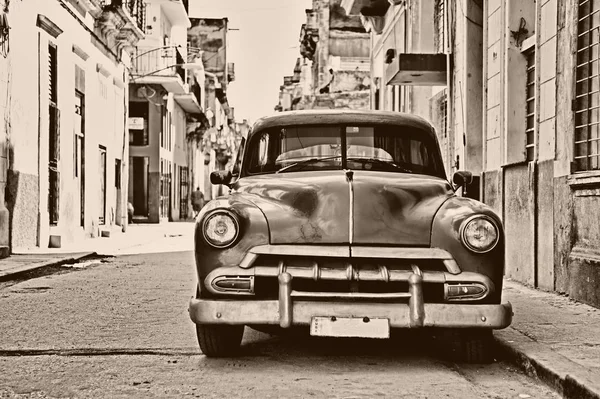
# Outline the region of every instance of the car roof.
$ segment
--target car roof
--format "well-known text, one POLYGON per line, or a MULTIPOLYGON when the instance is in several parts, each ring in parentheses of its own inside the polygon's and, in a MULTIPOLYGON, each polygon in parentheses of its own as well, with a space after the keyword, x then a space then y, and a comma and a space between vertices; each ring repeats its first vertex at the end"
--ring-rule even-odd
POLYGON ((405 126, 418 128, 431 135, 433 139, 436 139, 435 131, 432 125, 425 119, 413 114, 389 111, 371 110, 327 109, 319 110, 306 110, 286 111, 263 117, 257 120, 254 124, 249 136, 261 130, 274 127, 296 125, 321 125, 338 124, 342 125, 353 124, 372 124, 401 126, 405 126))

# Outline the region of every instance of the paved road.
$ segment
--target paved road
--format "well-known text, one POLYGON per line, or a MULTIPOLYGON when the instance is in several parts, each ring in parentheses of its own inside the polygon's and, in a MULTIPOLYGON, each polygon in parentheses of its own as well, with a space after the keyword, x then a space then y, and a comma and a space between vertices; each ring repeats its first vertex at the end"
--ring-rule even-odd
POLYGON ((187 315, 187 302, 194 290, 195 278, 192 252, 172 252, 117 257, 57 274, 0 286, 0 397, 36 398, 63 397, 125 398, 136 397, 295 398, 319 397, 338 398, 379 397, 436 398, 553 398, 558 396, 538 381, 523 375, 507 363, 497 362, 490 365, 459 365, 446 361, 431 350, 427 340, 417 335, 402 334, 390 341, 334 340, 274 337, 247 329, 244 339, 244 356, 236 359, 207 359, 199 352, 193 326, 187 315))

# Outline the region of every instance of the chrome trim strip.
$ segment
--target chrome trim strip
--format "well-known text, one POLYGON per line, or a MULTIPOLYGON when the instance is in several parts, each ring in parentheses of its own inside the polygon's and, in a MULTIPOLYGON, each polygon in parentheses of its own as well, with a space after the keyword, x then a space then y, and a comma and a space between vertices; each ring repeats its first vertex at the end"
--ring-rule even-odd
POLYGON ((283 260, 280 260, 278 263, 278 273, 279 275, 283 274, 286 270, 286 266, 283 260))
POLYGON ((211 293, 242 295, 254 295, 254 276, 225 275, 221 275, 213 279, 210 283, 209 291, 213 292, 211 293), (222 280, 237 279, 235 278, 247 279, 250 283, 250 287, 248 291, 240 290, 232 288, 222 288, 217 286, 217 283, 222 280))
MULTIPOLYGON (((349 187, 349 233, 348 237, 350 246, 353 245, 354 239, 354 199, 353 176, 353 171, 345 170, 346 174, 347 180, 349 187)), ((350 250, 352 253, 352 248, 350 250)))
POLYGON ((447 269, 449 273, 453 274, 457 274, 461 273, 461 270, 457 263, 454 259, 444 259, 443 262, 447 269))
POLYGON ((319 266, 317 262, 314 262, 313 265, 313 279, 314 281, 318 281, 320 278, 320 270, 319 266))
MULTIPOLYGON (((495 286, 491 280, 486 276, 482 274, 471 272, 463 272, 458 275, 451 274, 447 272, 437 271, 421 271, 423 283, 481 283, 487 287, 490 293, 495 292, 495 286)), ((233 266, 216 268, 205 277, 205 285, 210 289, 210 282, 214 279, 220 276, 244 276, 267 277, 279 277, 281 267, 265 266, 258 265, 248 269, 233 266)), ((409 277, 413 274, 413 270, 391 270, 387 268, 387 281, 381 269, 361 270, 360 275, 360 281, 381 281, 386 282, 401 281, 408 281, 409 277)), ((331 269, 319 267, 319 280, 350 281, 354 277, 354 273, 349 273, 351 264, 348 268, 331 269)), ((298 267, 291 265, 285 265, 284 272, 288 273, 295 278, 314 279, 314 269, 305 267, 298 267)), ((283 265, 282 261, 279 265, 283 265)))
MULTIPOLYGON (((444 285, 444 301, 449 302, 461 302, 478 301, 483 299, 489 295, 490 291, 490 287, 480 282, 454 282, 450 284, 447 281, 444 285), (483 289, 483 293, 478 296, 472 296, 464 298, 452 298, 448 297, 448 289, 450 285, 456 285, 456 284, 475 285, 480 285, 483 289)), ((492 286, 493 288, 493 283, 492 286)))
POLYGON ((258 257, 258 254, 252 252, 248 252, 243 259, 239 266, 244 269, 249 268, 252 266, 258 257))
POLYGON ((424 311, 423 286, 422 287, 423 278, 421 275, 413 273, 409 278, 409 289, 410 297, 409 301, 410 317, 411 327, 422 327, 423 325, 425 316, 424 311))
POLYGON ((420 269, 417 265, 413 264, 411 264, 411 268, 414 274, 416 274, 422 277, 422 273, 420 269))
MULTIPOLYGON (((192 298, 189 303, 189 312, 191 320, 199 324, 265 324, 280 325, 279 300, 258 301, 238 300, 209 300, 192 298)), ((301 301, 292 302, 290 311, 293 315, 292 325, 310 325, 313 316, 323 316, 386 318, 390 320, 390 327, 402 328, 417 327, 410 323, 410 313, 409 306, 403 303, 351 302, 301 301)), ((500 329, 510 326, 512 319, 512 308, 511 303, 485 305, 452 303, 454 304, 424 304, 423 310, 425 315, 422 327, 475 328, 500 329)))
POLYGON ((382 293, 371 293, 349 292, 316 292, 296 291, 292 291, 291 296, 295 298, 312 298, 335 299, 393 299, 410 298, 410 294, 406 292, 382 293))
POLYGON ((271 245, 267 244, 258 246, 251 248, 242 262, 244 266, 248 263, 248 260, 258 255, 304 256, 308 257, 313 256, 325 257, 354 258, 373 258, 396 259, 436 259, 448 261, 447 267, 458 268, 454 259, 450 253, 443 249, 439 248, 411 247, 393 247, 371 246, 353 246, 351 254, 348 246, 332 245, 307 245, 285 244, 271 245))
POLYGON ((347 263, 346 269, 346 280, 351 281, 352 281, 354 274, 353 266, 351 263, 347 263))
POLYGON ((334 245, 330 246, 324 245, 306 245, 284 244, 279 245, 262 245, 254 247, 249 250, 249 253, 260 255, 269 255, 312 256, 331 257, 350 258, 350 251, 348 246, 342 246, 334 245))
POLYGON ((382 277, 382 280, 385 282, 389 282, 390 280, 389 272, 386 266, 382 265, 378 265, 378 267, 382 277))
MULTIPOLYGON (((442 260, 449 273, 454 274, 458 274, 462 271, 449 253, 442 249, 436 248, 400 248, 378 247, 353 247, 352 252, 352 257, 357 258, 366 258, 405 259, 409 260, 420 259, 435 259, 442 260)), ((347 247, 331 246, 285 245, 264 245, 252 248, 244 257, 239 266, 245 269, 252 267, 259 255, 276 255, 332 257, 350 258, 350 253, 347 247)))
POLYGON ((291 297, 292 287, 291 289, 292 276, 288 273, 283 273, 278 276, 279 290, 279 323, 282 328, 290 328, 293 322, 292 303, 291 297))
POLYGON ((452 255, 448 252, 439 248, 404 247, 389 247, 367 246, 352 246, 352 258, 376 258, 409 259, 432 259, 449 260, 453 259, 452 255))

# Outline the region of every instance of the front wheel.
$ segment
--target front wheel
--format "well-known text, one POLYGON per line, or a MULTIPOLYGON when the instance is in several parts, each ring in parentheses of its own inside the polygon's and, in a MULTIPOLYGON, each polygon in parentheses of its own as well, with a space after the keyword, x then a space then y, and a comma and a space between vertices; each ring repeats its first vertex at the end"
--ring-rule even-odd
POLYGON ((196 324, 197 337, 201 351, 208 357, 225 357, 235 355, 240 347, 244 331, 244 325, 204 325, 196 324))
POLYGON ((493 332, 491 329, 460 329, 444 329, 442 336, 442 340, 447 352, 453 360, 461 362, 472 363, 490 363, 493 359, 493 351, 494 347, 493 332))

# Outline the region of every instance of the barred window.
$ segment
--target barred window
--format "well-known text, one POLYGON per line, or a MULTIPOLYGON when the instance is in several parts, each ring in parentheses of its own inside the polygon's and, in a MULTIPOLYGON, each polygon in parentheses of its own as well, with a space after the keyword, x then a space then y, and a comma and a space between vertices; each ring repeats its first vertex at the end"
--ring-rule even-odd
POLYGON ((434 24, 436 32, 436 36, 434 40, 436 47, 438 53, 445 53, 445 0, 437 0, 435 4, 434 24))
POLYGON ((600 169, 600 142, 599 127, 600 115, 599 72, 600 2, 596 0, 579 0, 578 15, 577 42, 575 104, 574 102, 575 119, 574 158, 576 171, 595 170, 600 169))
POLYGON ((526 151, 526 160, 530 161, 534 160, 535 142, 536 105, 535 69, 535 50, 531 49, 525 54, 527 62, 526 77, 526 143, 525 147, 526 151))

